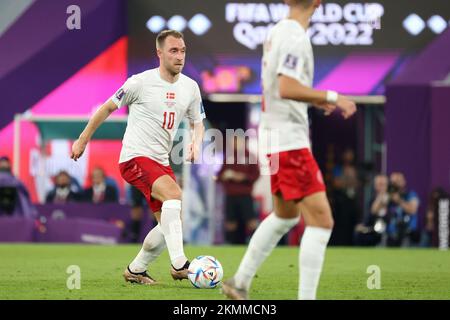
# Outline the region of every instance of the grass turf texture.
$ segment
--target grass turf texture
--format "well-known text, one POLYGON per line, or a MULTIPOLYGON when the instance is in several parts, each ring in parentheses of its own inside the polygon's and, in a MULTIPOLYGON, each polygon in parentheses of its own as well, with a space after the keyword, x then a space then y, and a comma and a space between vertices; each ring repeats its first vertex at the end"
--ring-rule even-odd
MULTIPOLYGON (((183 299, 216 300, 224 299, 218 289, 195 289, 188 280, 174 281, 170 278, 168 254, 164 252, 150 268, 150 274, 161 283, 154 286, 142 286, 125 283, 122 277, 122 271, 139 250, 137 245, 104 246, 84 245, 43 245, 1 244, 0 249, 0 299, 143 299, 154 300, 158 299, 173 300, 183 299), (81 290, 67 290, 66 282, 69 275, 66 271, 69 265, 78 265, 81 269, 81 290)), ((328 248, 327 255, 318 293, 318 299, 450 299, 450 253, 430 249, 328 248), (381 289, 368 290, 367 281, 371 274, 366 273, 369 265, 378 265, 381 270, 381 289)), ((254 280, 250 295, 251 299, 275 299, 288 300, 297 298, 298 272, 298 249, 294 247, 278 247, 262 266, 254 280)), ((225 280, 234 273, 245 251, 243 246, 228 246, 202 247, 186 246, 185 251, 190 258, 199 255, 212 255, 217 257, 224 267, 225 280)))

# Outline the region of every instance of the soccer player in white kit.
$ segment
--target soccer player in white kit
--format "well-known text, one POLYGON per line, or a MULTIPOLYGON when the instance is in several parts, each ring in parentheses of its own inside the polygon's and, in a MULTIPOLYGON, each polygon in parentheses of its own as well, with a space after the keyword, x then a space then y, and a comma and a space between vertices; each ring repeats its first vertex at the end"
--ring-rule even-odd
POLYGON ((338 108, 346 119, 356 111, 355 103, 333 91, 321 91, 312 89, 313 79, 313 54, 310 40, 306 32, 312 15, 321 4, 321 0, 284 0, 289 6, 289 16, 278 23, 271 29, 265 42, 262 63, 263 100, 260 127, 260 146, 269 158, 272 168, 276 168, 271 174, 271 183, 274 211, 263 221, 255 232, 236 274, 231 278, 223 283, 223 293, 232 299, 248 299, 249 288, 258 268, 269 255, 284 234, 299 222, 299 215, 303 216, 306 226, 301 242, 299 260, 300 275, 298 299, 316 299, 316 294, 325 254, 326 247, 333 227, 333 220, 329 203, 327 199, 322 175, 310 150, 309 127, 307 111, 309 104, 325 111, 327 115, 338 108), (278 143, 270 145, 264 142, 278 140, 278 143))
POLYGON ((127 282, 151 285, 157 282, 147 272, 149 264, 157 258, 167 245, 171 262, 171 274, 174 279, 187 279, 188 260, 184 253, 182 232, 181 209, 182 192, 169 165, 169 156, 179 124, 185 116, 189 119, 193 135, 186 160, 193 161, 197 159, 204 133, 203 121, 205 117, 199 88, 196 82, 181 73, 185 62, 186 48, 182 34, 173 30, 165 30, 158 35, 156 41, 157 53, 160 60, 160 67, 130 77, 120 89, 104 104, 95 113, 78 139, 73 145, 71 158, 76 161, 83 153, 89 140, 100 125, 112 112, 123 106, 129 105, 129 116, 119 160, 120 173, 124 179, 143 193, 158 222, 156 226, 148 233, 138 254, 125 270, 123 275, 127 282))

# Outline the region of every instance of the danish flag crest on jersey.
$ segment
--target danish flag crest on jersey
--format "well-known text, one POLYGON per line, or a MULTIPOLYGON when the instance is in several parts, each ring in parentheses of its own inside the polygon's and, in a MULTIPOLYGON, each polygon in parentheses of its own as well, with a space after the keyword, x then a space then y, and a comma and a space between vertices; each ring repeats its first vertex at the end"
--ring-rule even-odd
POLYGON ((166 99, 171 100, 175 99, 175 93, 173 92, 167 92, 166 95, 166 99))

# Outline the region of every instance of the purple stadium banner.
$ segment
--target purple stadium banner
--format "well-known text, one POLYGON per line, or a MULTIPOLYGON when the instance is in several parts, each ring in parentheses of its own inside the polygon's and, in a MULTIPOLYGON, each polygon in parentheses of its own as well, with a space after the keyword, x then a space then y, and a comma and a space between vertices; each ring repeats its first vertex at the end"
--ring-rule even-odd
MULTIPOLYGON (((21 217, 0 217, 0 242, 57 242, 111 244, 129 241, 123 237, 123 229, 129 224, 130 207, 126 205, 114 204, 104 204, 98 205, 86 203, 73 203, 64 205, 48 204, 35 206, 40 214, 37 220, 21 217)), ((154 224, 149 215, 145 214, 142 220, 140 238, 142 242, 154 224)))
POLYGON ((41 231, 36 233, 35 241, 40 242, 76 243, 110 244, 116 244, 120 242, 121 230, 118 226, 101 220, 77 218, 68 218, 70 219, 58 220, 49 220, 41 231))
POLYGON ((121 220, 126 222, 129 218, 130 208, 128 205, 112 204, 105 203, 105 204, 75 203, 70 203, 68 204, 50 204, 36 205, 38 211, 40 215, 49 219, 81 218, 90 219, 95 219, 107 221, 121 220))
MULTIPOLYGON (((130 206, 112 203, 99 204, 81 203, 70 203, 65 205, 51 204, 45 204, 36 206, 40 216, 45 218, 45 221, 50 224, 49 228, 55 226, 49 222, 53 220, 76 219, 88 219, 94 221, 99 221, 124 228, 126 228, 130 221, 130 206)), ((152 227, 155 222, 150 218, 150 214, 144 214, 141 227, 140 240, 143 241, 145 237, 152 227)), ((122 239, 121 241, 126 241, 126 239, 122 239)))

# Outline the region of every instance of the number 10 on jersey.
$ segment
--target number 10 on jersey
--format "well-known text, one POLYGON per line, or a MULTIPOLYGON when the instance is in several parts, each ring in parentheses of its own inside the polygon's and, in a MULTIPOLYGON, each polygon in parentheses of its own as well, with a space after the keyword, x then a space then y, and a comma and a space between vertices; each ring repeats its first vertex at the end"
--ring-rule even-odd
POLYGON ((172 129, 174 125, 175 116, 175 112, 164 112, 164 118, 162 128, 165 129, 172 129))

